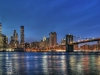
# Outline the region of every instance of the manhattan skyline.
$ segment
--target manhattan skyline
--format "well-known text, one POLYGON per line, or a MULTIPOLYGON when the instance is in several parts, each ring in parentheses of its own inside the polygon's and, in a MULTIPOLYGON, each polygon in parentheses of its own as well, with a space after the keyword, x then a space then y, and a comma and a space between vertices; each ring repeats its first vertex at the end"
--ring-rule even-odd
POLYGON ((49 37, 49 33, 52 32, 57 32, 57 42, 60 43, 61 39, 64 38, 65 35, 69 33, 77 36, 88 37, 100 37, 100 9, 99 11, 100 5, 100 1, 98 0, 92 1, 94 0, 86 0, 82 1, 78 0, 74 0, 70 1, 66 0, 49 0, 51 1, 44 0, 40 1, 42 0, 29 0, 31 1, 24 0, 20 1, 20 0, 15 1, 9 0, 10 1, 5 0, 1 0, 3 1, 0 1, 0 21, 2 24, 2 33, 8 36, 9 39, 10 37, 10 35, 13 34, 13 30, 15 30, 17 31, 19 35, 17 36, 20 36, 20 27, 21 25, 25 26, 25 40, 26 42, 39 41, 44 37, 44 34, 47 37, 49 37))

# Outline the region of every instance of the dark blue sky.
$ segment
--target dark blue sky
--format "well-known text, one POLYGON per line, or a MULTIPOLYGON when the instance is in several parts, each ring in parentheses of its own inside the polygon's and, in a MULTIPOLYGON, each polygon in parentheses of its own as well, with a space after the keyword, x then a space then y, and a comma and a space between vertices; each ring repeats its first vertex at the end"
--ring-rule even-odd
POLYGON ((73 34, 77 36, 88 37, 100 37, 100 0, 0 0, 0 21, 2 22, 3 28, 3 34, 7 35, 9 38, 15 28, 19 34, 20 30, 20 25, 24 25, 25 27, 25 41, 32 42, 30 41, 35 41, 35 40, 39 41, 43 38, 44 34, 46 37, 49 37, 49 33, 53 31, 57 32, 57 36, 58 42, 59 43, 62 38, 68 33, 69 33, 73 34))

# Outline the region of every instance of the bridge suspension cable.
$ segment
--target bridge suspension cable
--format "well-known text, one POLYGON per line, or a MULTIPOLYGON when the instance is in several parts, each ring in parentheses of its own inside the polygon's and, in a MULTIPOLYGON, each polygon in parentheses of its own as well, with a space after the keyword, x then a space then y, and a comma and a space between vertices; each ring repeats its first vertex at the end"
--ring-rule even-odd
POLYGON ((74 37, 82 39, 91 39, 93 38, 88 38, 82 37, 74 36, 74 37))

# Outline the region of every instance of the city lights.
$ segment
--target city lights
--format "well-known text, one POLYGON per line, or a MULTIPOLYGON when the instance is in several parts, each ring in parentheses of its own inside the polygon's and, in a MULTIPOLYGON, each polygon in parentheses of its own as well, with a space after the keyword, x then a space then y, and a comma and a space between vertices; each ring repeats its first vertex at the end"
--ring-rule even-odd
POLYGON ((78 46, 78 44, 83 43, 95 41, 98 41, 98 45, 99 45, 100 42, 99 41, 100 39, 98 38, 91 38, 93 39, 85 38, 85 36, 83 40, 82 37, 74 36, 70 34, 68 34, 65 38, 61 39, 61 44, 57 44, 57 33, 55 32, 50 32, 49 35, 48 39, 45 35, 42 40, 37 42, 37 41, 32 42, 30 43, 26 42, 26 43, 24 42, 25 38, 24 33, 24 26, 20 26, 20 40, 19 42, 18 34, 16 30, 15 29, 12 35, 11 34, 11 39, 9 44, 8 41, 8 36, 7 36, 3 34, 2 33, 2 25, 0 22, 0 50, 3 51, 1 50, 12 51, 18 51, 16 50, 20 51, 33 52, 50 52, 48 51, 53 52, 65 52, 67 49, 66 43, 67 44, 69 44, 69 47, 68 48, 71 46, 71 48, 75 50, 75 51, 80 49, 84 50, 82 49, 86 50, 84 49, 88 50, 95 50, 100 49, 99 46, 98 47, 96 46, 97 47, 94 46, 90 48, 88 48, 88 47, 83 45, 83 46, 82 45, 79 49, 78 46), (75 42, 74 37, 77 38, 82 38, 80 39, 76 41, 75 42), (73 45, 75 48, 72 48, 73 45), (82 47, 84 46, 84 48, 82 47))

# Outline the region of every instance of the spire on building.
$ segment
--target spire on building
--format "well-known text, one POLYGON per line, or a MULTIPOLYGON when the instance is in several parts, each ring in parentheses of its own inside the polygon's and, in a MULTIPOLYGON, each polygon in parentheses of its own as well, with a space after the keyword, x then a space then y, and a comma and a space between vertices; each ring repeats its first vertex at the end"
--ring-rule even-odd
POLYGON ((44 36, 43 39, 43 41, 46 41, 46 36, 44 36))

